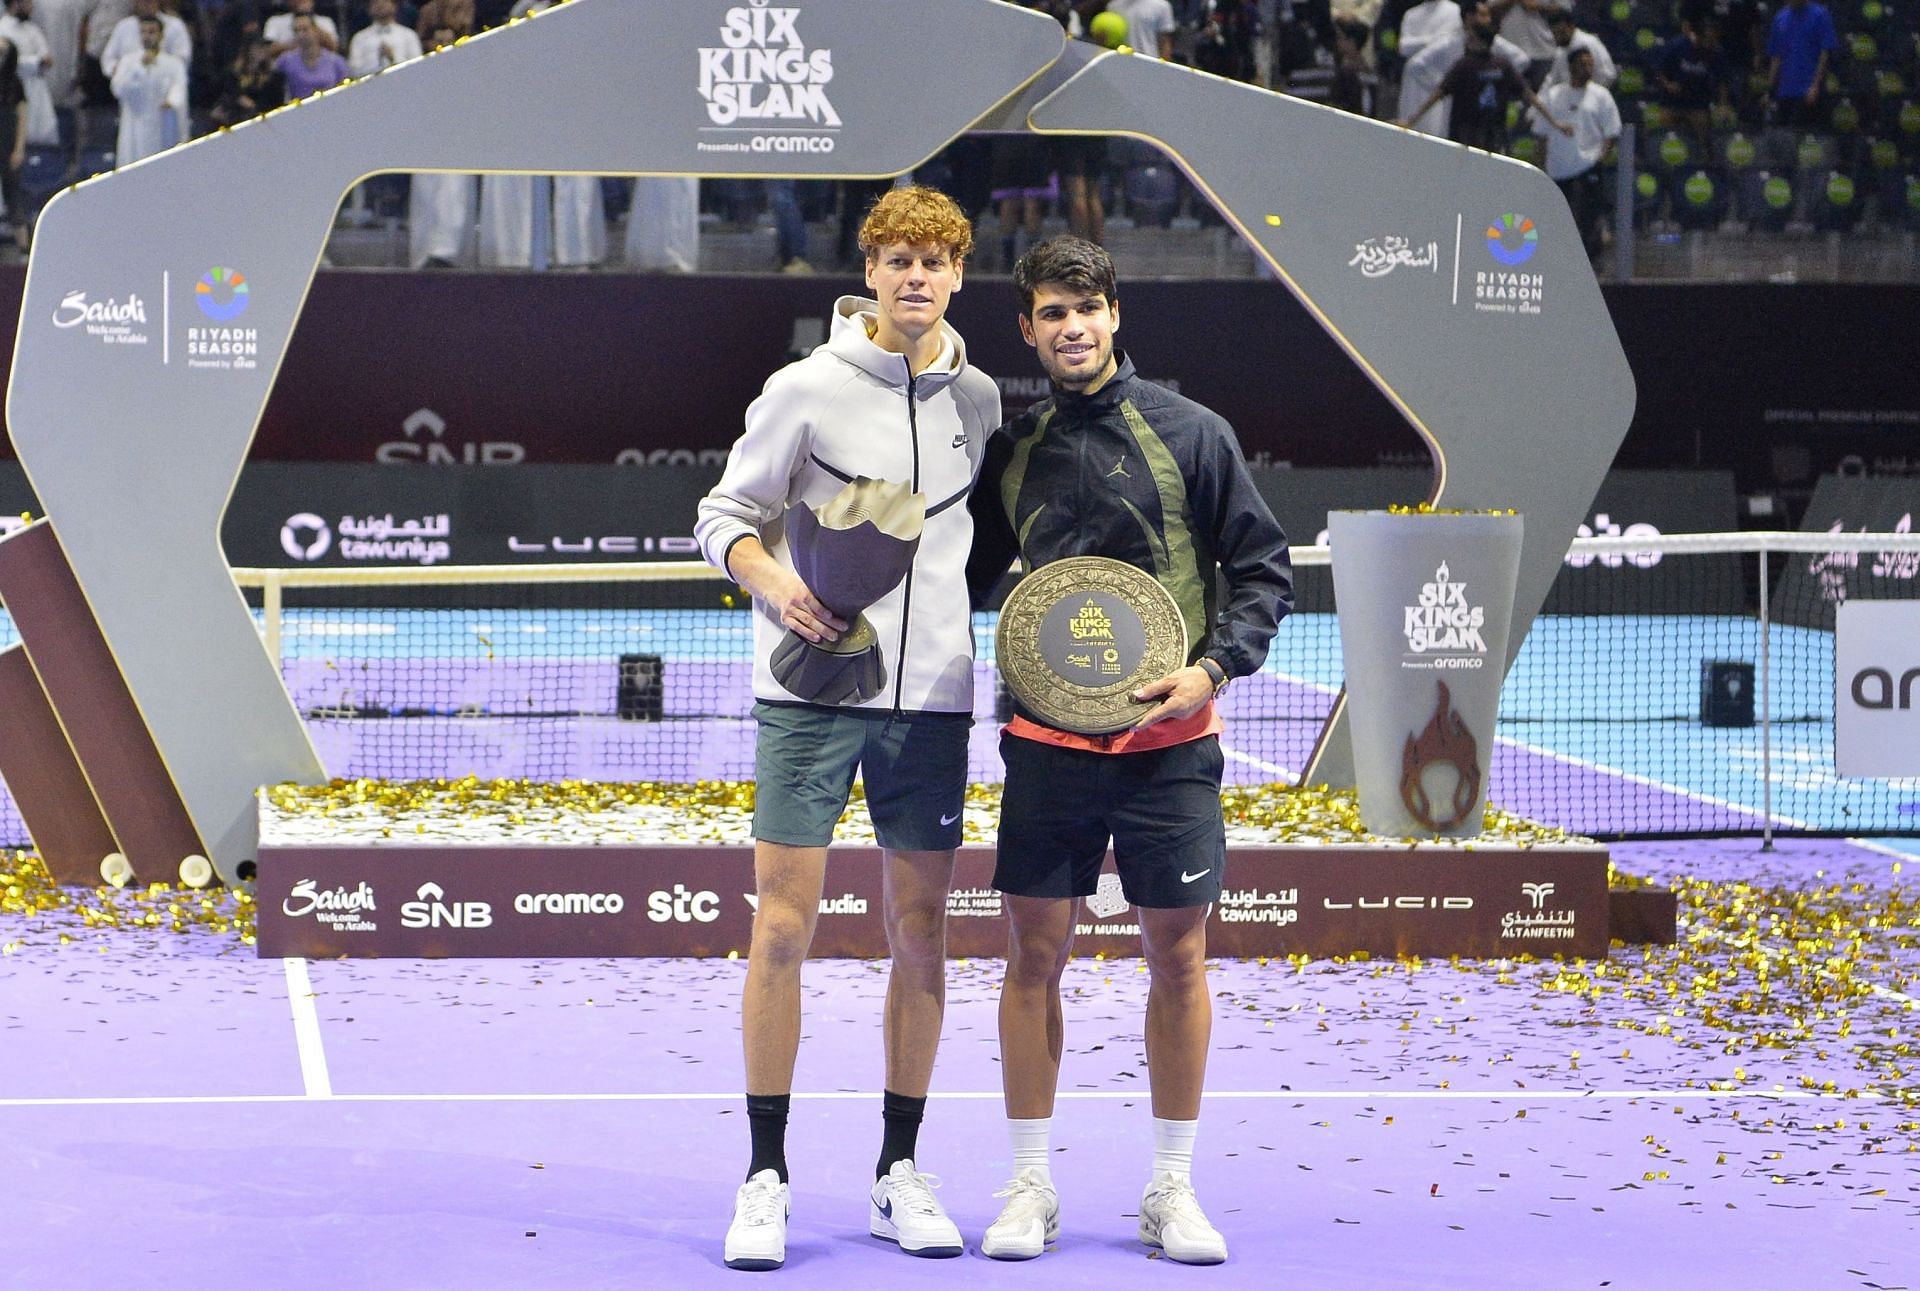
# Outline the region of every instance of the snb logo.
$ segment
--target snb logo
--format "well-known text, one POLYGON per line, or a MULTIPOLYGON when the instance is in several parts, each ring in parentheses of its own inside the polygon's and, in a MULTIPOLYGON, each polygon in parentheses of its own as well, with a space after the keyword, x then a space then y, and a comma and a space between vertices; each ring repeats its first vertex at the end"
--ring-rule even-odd
POLYGON ((1538 248, 1538 234, 1531 219, 1510 212, 1503 214, 1488 227, 1486 234, 1488 252, 1498 263, 1511 267, 1522 265, 1531 259, 1538 248))
POLYGON ((658 923, 672 922, 683 923, 695 922, 710 923, 718 919, 720 902, 717 893, 705 890, 694 891, 682 884, 675 884, 671 891, 659 890, 650 893, 647 899, 647 916, 649 920, 658 923))
POLYGON ((303 561, 317 560, 331 548, 332 532, 324 518, 312 513, 298 513, 288 518, 283 525, 280 536, 281 547, 291 559, 303 561))
POLYGON ((1526 882, 1521 885, 1523 894, 1530 900, 1533 909, 1539 910, 1544 908, 1545 900, 1555 892, 1555 884, 1548 882, 1544 883, 1536 882, 1526 882))
POLYGON ((417 888, 416 900, 401 905, 401 924, 408 928, 433 928, 446 927, 476 929, 490 927, 493 923, 491 905, 482 901, 446 902, 444 889, 431 881, 417 888))

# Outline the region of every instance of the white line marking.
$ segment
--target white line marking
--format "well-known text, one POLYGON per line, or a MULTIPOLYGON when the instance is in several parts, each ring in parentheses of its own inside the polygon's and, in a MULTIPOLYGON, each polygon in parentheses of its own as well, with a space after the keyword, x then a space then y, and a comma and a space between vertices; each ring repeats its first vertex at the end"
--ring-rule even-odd
POLYGON ((1222 751, 1226 757, 1254 767, 1289 783, 1297 783, 1299 776, 1298 772, 1228 747, 1223 744, 1222 751))
POLYGON ((305 1092, 301 1097, 309 1099, 325 1099, 333 1096, 314 999, 314 994, 305 959, 290 957, 283 960, 291 1011, 305 1092))
MULTIPOLYGON (((1674 1088, 1670 1089, 1531 1090, 1279 1091, 1223 1090, 1204 1093, 1207 1100, 1315 1101, 1326 1100, 1370 1102, 1383 1101, 1623 1101, 1691 1099, 1759 1099, 1796 1102, 1851 1101, 1883 1101, 1878 1094, 1864 1092, 1848 1101, 1843 1094, 1803 1090, 1674 1088)), ((738 1102, 743 1096, 735 1092, 592 1092, 564 1093, 341 1094, 330 1096, 333 1102, 388 1103, 738 1102)), ((199 1096, 0 1098, 0 1107, 226 1105, 310 1102, 304 1095, 199 1096)), ((1131 1091, 1061 1091, 1055 1098, 1074 1101, 1145 1101, 1146 1089, 1131 1091)), ((851 1101, 879 1099, 879 1091, 793 1092, 794 1100, 851 1101)), ((1001 1101, 1001 1091, 935 1092, 934 1099, 948 1101, 1001 1101)))
MULTIPOLYGON (((1763 820, 1765 814, 1756 808, 1692 790, 1605 764, 1502 736, 1497 738, 1497 742, 1556 761, 1620 778, 1626 781, 1763 820)), ((1776 815, 1773 819, 1778 826, 1803 829, 1810 828, 1806 823, 1792 818, 1776 815)))
POLYGON ((1920 861, 1920 853, 1906 851, 1862 838, 1849 838, 1844 840, 1851 845, 1902 861, 1920 861))

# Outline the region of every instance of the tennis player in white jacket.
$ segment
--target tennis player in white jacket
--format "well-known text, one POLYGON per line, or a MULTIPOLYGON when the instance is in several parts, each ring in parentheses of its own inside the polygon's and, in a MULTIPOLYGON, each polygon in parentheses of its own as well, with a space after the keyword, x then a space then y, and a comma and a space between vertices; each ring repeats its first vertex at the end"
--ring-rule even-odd
POLYGON ((757 903, 743 1004, 746 1088, 753 1153, 725 1242, 725 1263, 737 1269, 772 1269, 783 1264, 790 1197, 784 1139, 801 1020, 800 972, 814 933, 832 832, 859 769, 884 859, 884 913, 893 966, 886 1004, 883 1142, 870 1195, 870 1232, 917 1256, 960 1256, 963 1241, 915 1164, 917 1135, 931 1078, 944 1007, 945 909, 960 832, 973 701, 973 652, 965 569, 973 534, 966 498, 1001 409, 995 382, 966 363, 964 343, 943 318, 973 243, 969 223, 955 202, 927 188, 894 189, 878 200, 859 233, 871 299, 841 298, 826 345, 773 375, 751 407, 720 482, 701 504, 696 532, 706 558, 752 592, 756 616, 754 675, 757 791, 754 828, 757 903), (769 656, 788 629, 812 641, 833 640, 849 626, 818 601, 795 571, 780 525, 790 505, 820 506, 858 476, 907 484, 926 499, 927 517, 913 565, 897 587, 864 611, 878 638, 888 685, 866 703, 835 707, 801 702, 774 679, 769 656))

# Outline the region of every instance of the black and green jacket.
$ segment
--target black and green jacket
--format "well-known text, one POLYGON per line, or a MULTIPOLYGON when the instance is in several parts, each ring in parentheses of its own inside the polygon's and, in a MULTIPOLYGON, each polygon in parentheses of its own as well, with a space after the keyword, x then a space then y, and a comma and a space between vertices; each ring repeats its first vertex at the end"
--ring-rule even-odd
POLYGON ((1153 574, 1181 607, 1190 644, 1189 664, 1209 655, 1232 677, 1258 671, 1280 620, 1293 609, 1292 578, 1285 536, 1249 476, 1234 433, 1224 419, 1193 401, 1139 378, 1126 354, 1117 351, 1118 371, 1101 389, 1085 397, 1058 389, 992 435, 969 504, 974 514, 974 544, 967 574, 973 604, 980 607, 1017 554, 1028 571, 1069 556, 1098 555, 1126 561, 1153 574))

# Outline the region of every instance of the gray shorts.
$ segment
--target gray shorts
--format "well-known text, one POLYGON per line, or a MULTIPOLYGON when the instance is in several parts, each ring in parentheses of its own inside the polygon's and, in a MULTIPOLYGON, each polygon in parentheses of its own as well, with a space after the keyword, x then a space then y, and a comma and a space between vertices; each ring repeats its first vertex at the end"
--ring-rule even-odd
POLYGON ((891 713, 756 701, 751 712, 759 725, 756 743, 756 800, 753 834, 757 840, 803 847, 827 846, 848 799, 857 768, 863 775, 868 806, 880 845, 892 850, 933 851, 956 849, 961 840, 971 714, 917 713, 894 719, 891 713))

